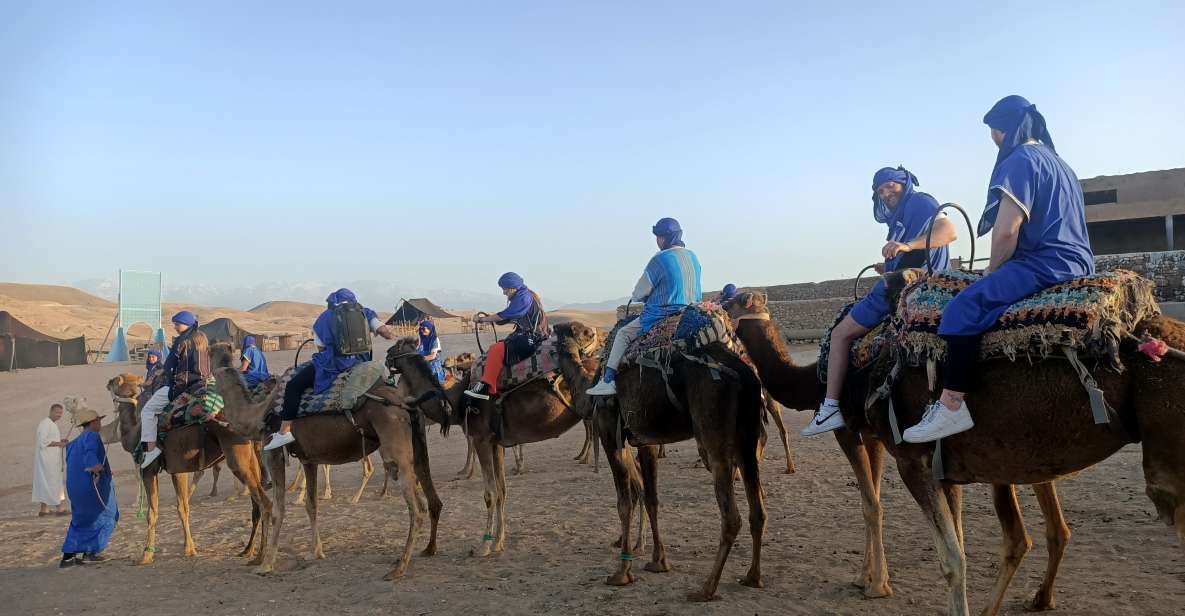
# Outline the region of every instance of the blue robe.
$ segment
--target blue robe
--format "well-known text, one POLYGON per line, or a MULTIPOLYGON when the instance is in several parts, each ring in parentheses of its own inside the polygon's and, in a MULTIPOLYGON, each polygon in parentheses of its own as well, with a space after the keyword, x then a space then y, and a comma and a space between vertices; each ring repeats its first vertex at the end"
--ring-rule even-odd
POLYGON ((248 369, 243 375, 245 381, 249 387, 254 387, 267 379, 270 375, 264 354, 255 346, 249 346, 242 351, 243 357, 249 362, 248 369))
POLYGON ((106 458, 105 448, 98 433, 85 430, 81 435, 68 444, 66 449, 67 491, 71 504, 71 522, 62 549, 62 553, 100 553, 106 548, 119 518, 111 470, 106 458), (102 463, 103 469, 97 479, 85 469, 102 463))
POLYGON ((963 290, 946 307, 939 329, 939 335, 950 336, 978 335, 990 329, 1010 305, 1030 295, 1057 284, 1094 273, 1094 262, 1085 220, 1085 209, 1081 187, 1072 169, 1045 144, 1037 143, 1019 146, 997 165, 991 180, 987 210, 993 225, 1002 194, 1008 194, 1025 212, 1027 218, 1021 226, 1016 248, 1011 258, 998 269, 963 290))
MULTIPOLYGON (((322 393, 328 390, 339 375, 360 363, 370 361, 372 357, 371 353, 349 356, 338 355, 336 339, 332 324, 333 314, 331 310, 325 310, 316 320, 313 326, 313 331, 319 339, 324 349, 313 354, 312 359, 315 370, 314 393, 322 393)), ((378 315, 372 310, 363 306, 363 311, 373 330, 378 315)))
POLYGON ((645 269, 645 274, 651 285, 651 290, 645 301, 640 318, 641 333, 646 333, 656 324, 671 315, 680 312, 689 305, 700 302, 702 298, 701 279, 701 266, 695 253, 682 246, 677 245, 659 252, 651 258, 645 269))

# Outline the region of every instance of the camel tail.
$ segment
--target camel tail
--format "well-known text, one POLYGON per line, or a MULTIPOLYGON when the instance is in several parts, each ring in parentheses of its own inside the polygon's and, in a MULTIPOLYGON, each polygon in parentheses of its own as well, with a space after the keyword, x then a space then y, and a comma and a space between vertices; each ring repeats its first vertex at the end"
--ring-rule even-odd
POLYGON ((413 458, 416 468, 428 468, 427 464, 428 458, 428 450, 423 423, 422 412, 414 406, 409 413, 411 425, 411 430, 413 450, 413 458))

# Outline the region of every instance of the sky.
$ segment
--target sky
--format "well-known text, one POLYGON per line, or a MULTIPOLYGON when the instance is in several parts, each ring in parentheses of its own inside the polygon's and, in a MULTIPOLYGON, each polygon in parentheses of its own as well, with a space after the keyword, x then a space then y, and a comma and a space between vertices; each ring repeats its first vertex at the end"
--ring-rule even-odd
MULTIPOLYGON (((649 227, 664 215, 678 218, 703 265, 704 289, 847 278, 877 259, 885 230, 871 218, 871 176, 880 167, 904 164, 940 202, 957 201, 979 217, 995 150, 981 117, 998 98, 1017 92, 1038 105, 1061 153, 1081 178, 1185 166, 1185 2, 806 3, 786 2, 471 2, 396 3, 202 2, 0 2, 0 280, 47 283, 116 277, 119 268, 160 270, 168 282, 213 286, 380 280, 393 285, 496 293, 497 276, 514 269, 545 297, 588 303, 627 295, 655 247, 649 227)), ((965 230, 951 254, 967 254, 969 241, 965 230)))

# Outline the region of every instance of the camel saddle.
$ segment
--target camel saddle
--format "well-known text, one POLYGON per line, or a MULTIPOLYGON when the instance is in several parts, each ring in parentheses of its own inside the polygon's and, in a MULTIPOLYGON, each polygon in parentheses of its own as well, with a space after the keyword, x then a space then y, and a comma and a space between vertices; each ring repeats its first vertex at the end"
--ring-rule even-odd
MULTIPOLYGON (((558 374, 559 369, 558 350, 555 337, 548 337, 536 348, 535 353, 531 356, 503 369, 500 375, 498 385, 498 391, 505 392, 531 381, 542 378, 553 380, 558 374)), ((471 383, 476 384, 481 378, 487 357, 483 355, 475 359, 470 376, 471 383)))
MULTIPOLYGON (((353 410, 365 400, 363 395, 386 378, 386 367, 380 359, 357 364, 346 371, 338 375, 328 390, 315 394, 311 388, 303 392, 296 417, 318 414, 333 413, 345 413, 353 410)), ((279 379, 277 387, 286 387, 294 374, 312 362, 307 362, 286 371, 279 379)), ((277 396, 272 412, 279 415, 283 403, 282 396, 277 396)))
MULTIPOLYGON (((1046 289, 1013 304, 983 337, 980 361, 1003 358, 1015 361, 1022 356, 1032 361, 1069 351, 1078 356, 1107 359, 1115 370, 1122 370, 1118 352, 1121 341, 1142 321, 1161 314, 1153 293, 1154 283, 1130 271, 1116 270, 1074 279, 1046 289)), ((919 365, 925 361, 944 361, 947 345, 937 334, 943 310, 958 293, 980 278, 980 274, 958 270, 938 271, 907 287, 901 294, 895 315, 891 320, 891 337, 910 365, 919 365)))
MULTIPOLYGON (((719 305, 711 302, 703 302, 685 307, 681 312, 669 316, 655 324, 651 329, 634 340, 626 350, 620 365, 621 369, 641 363, 666 364, 674 353, 691 353, 713 345, 720 345, 748 362, 748 356, 733 327, 729 316, 719 305)), ((611 333, 609 340, 613 340, 621 327, 638 317, 630 316, 619 322, 611 333)), ((605 366, 612 344, 606 344, 603 350, 601 361, 605 366)))
MULTIPOLYGON (((850 353, 850 367, 856 370, 863 369, 872 363, 880 354, 889 340, 887 322, 886 320, 870 330, 863 336, 852 342, 850 353)), ((837 325, 849 314, 856 302, 854 301, 847 304, 840 310, 822 338, 817 364, 817 374, 821 383, 826 383, 832 332, 837 325)))
POLYGON ((164 433, 187 425, 203 423, 210 421, 219 421, 224 405, 223 397, 218 393, 215 380, 211 377, 200 387, 192 391, 183 393, 176 397, 158 416, 158 432, 163 440, 164 433))

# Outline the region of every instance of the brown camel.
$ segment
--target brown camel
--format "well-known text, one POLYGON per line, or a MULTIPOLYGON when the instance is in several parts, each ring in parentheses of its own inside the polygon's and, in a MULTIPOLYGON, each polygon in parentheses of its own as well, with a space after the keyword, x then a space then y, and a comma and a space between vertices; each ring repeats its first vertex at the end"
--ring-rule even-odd
MULTIPOLYGON (((502 395, 500 431, 495 425, 499 414, 494 400, 478 401, 462 396, 465 384, 457 379, 445 390, 454 412, 464 416, 453 415, 453 421, 460 421, 476 452, 483 476, 485 501, 487 508, 486 529, 480 544, 470 552, 477 557, 504 550, 507 532, 504 448, 557 438, 579 423, 589 413, 589 401, 584 392, 593 382, 597 363, 595 357, 602 341, 596 330, 577 322, 573 321, 555 326, 553 330, 558 339, 560 379, 555 386, 542 379, 526 383, 502 395)), ((413 386, 418 388, 428 386, 419 382, 421 375, 404 374, 417 382, 413 386)), ((414 350, 415 340, 408 342, 414 350)))
POLYGON ((622 370, 617 377, 617 396, 605 400, 595 415, 596 427, 613 474, 622 533, 619 570, 607 579, 609 585, 628 585, 636 580, 631 572, 634 555, 630 540, 632 517, 637 512, 638 490, 642 489, 652 535, 652 560, 643 567, 650 572, 667 572, 670 568, 658 522, 657 460, 660 445, 694 438, 713 477, 716 497, 721 517, 721 532, 715 562, 701 590, 691 593, 688 598, 694 601, 715 600, 724 565, 742 524, 733 489, 734 469, 740 469, 749 506, 749 523, 753 544, 753 561, 741 584, 758 589, 762 586, 760 562, 762 540, 766 523, 766 513, 759 473, 758 447, 763 433, 761 383, 750 367, 737 354, 715 345, 689 355, 677 354, 670 360, 668 376, 653 368, 622 370), (627 445, 634 445, 638 451, 637 466, 627 445))
MULTIPOLYGON (((305 504, 308 486, 304 478, 303 466, 297 466, 296 474, 285 490, 290 493, 299 491, 292 504, 305 504)), ((350 504, 357 504, 360 500, 374 471, 374 466, 369 455, 362 460, 362 482, 355 494, 349 499, 350 504)), ((332 465, 323 465, 321 470, 324 474, 324 487, 319 500, 332 500, 331 470, 332 465)), ((385 496, 387 487, 385 482, 380 496, 385 496)))
MULTIPOLYGON (((455 408, 461 408, 465 400, 461 397, 465 384, 469 383, 470 376, 476 356, 469 351, 450 358, 445 362, 446 372, 446 379, 444 386, 446 392, 450 392, 450 404, 455 408), (456 387, 461 384, 460 388, 456 387)), ((472 479, 475 473, 477 456, 472 441, 467 440, 467 450, 465 466, 457 474, 455 479, 472 479)), ((518 445, 513 448, 515 466, 511 473, 516 476, 525 473, 525 453, 523 445, 518 445)), ((466 426, 462 421, 462 430, 466 426)))
MULTIPOLYGON (((379 384, 369 392, 383 401, 368 399, 352 411, 353 422, 343 414, 310 415, 293 421, 293 433, 297 441, 286 449, 301 461, 309 491, 315 494, 319 465, 356 462, 378 449, 388 473, 397 473, 409 513, 408 535, 400 558, 383 579, 393 580, 406 574, 414 545, 423 524, 425 508, 416 491, 417 479, 426 494, 431 527, 429 543, 422 554, 428 557, 435 554, 439 518, 442 507, 431 478, 425 433, 413 393, 422 397, 440 395, 437 389, 414 389, 401 382, 398 388, 379 384)), ((233 368, 215 368, 214 373, 227 404, 225 414, 233 431, 258 437, 264 428, 267 409, 243 403, 247 391, 233 368)), ((285 512, 285 462, 282 451, 273 451, 266 458, 272 477, 277 513, 270 544, 257 573, 266 574, 274 570, 285 512)), ((324 558, 317 517, 318 499, 309 497, 305 504, 312 532, 312 556, 316 559, 324 558)), ((427 364, 419 354, 405 354, 394 360, 404 374, 419 373, 430 374, 427 364)))
MULTIPOLYGON (((877 401, 864 413, 844 413, 853 430, 836 432, 839 440, 864 438, 864 449, 848 456, 867 459, 879 481, 880 452, 886 449, 896 458, 900 475, 928 518, 937 544, 943 572, 949 584, 950 614, 968 614, 965 586, 965 557, 962 546, 961 483, 993 483, 993 500, 1005 535, 1003 562, 985 614, 996 613, 1019 562, 1031 547, 1015 497, 1014 483, 1035 483, 1050 539, 1050 560, 1043 585, 1029 605, 1030 609, 1053 608, 1052 582, 1069 535, 1052 481, 1095 464, 1121 448, 1133 434, 1142 437, 1147 491, 1166 523, 1176 524, 1179 539, 1185 547, 1185 457, 1180 445, 1185 437, 1185 402, 1179 392, 1185 373, 1185 362, 1168 359, 1157 365, 1135 351, 1133 343, 1125 343, 1121 355, 1128 370, 1121 374, 1099 369, 1095 375, 1108 401, 1122 418, 1125 428, 1094 425, 1087 394, 1069 363, 1053 358, 1023 366, 1024 376, 1017 380, 1018 365, 1002 359, 982 363, 980 385, 967 397, 976 419, 976 428, 942 441, 944 481, 934 479, 932 464, 934 445, 893 444, 887 401, 877 401)), ((902 427, 918 422, 924 405, 933 399, 926 370, 906 368, 890 393, 902 427)), ((872 385, 883 382, 891 364, 887 349, 870 371, 856 376, 861 382, 845 389, 844 408, 862 408, 872 385)), ((1174 347, 1185 346, 1185 324, 1159 316, 1141 323, 1136 330, 1161 338, 1174 347)), ((868 574, 873 547, 879 548, 879 486, 871 479, 867 490, 862 479, 866 524, 877 531, 876 546, 869 545, 864 574, 868 574)), ((891 293, 898 293, 917 275, 896 273, 886 276, 891 293)), ((888 589, 882 549, 871 571, 883 573, 879 581, 888 589)), ((752 326, 739 329, 751 350, 752 326)))
MULTIPOLYGON (((170 474, 177 497, 177 509, 184 535, 184 556, 194 556, 197 552, 189 525, 189 474, 209 467, 224 458, 232 473, 249 488, 252 500, 252 528, 247 544, 240 556, 253 557, 252 564, 258 564, 262 556, 268 528, 272 518, 272 503, 263 487, 262 472, 254 443, 215 422, 183 426, 169 431, 161 444, 162 456, 140 474, 148 507, 147 520, 148 524, 146 544, 139 562, 143 565, 152 563, 156 552, 156 530, 159 502, 158 475, 163 469, 170 474)), ((120 425, 121 443, 126 452, 132 453, 140 443, 140 418, 136 403, 142 381, 140 376, 125 374, 111 379, 107 386, 115 402, 120 425)))

